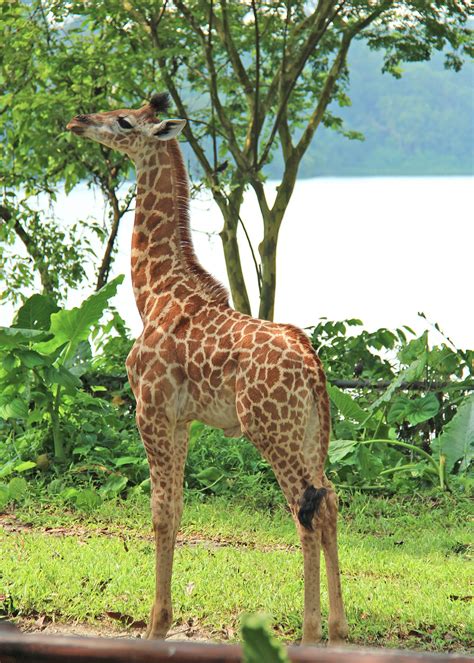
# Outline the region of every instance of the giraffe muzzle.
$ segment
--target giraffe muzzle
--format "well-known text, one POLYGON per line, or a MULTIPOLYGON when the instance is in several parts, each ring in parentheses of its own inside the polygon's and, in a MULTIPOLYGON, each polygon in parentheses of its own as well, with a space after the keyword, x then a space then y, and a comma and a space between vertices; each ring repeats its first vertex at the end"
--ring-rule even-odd
POLYGON ((80 135, 84 133, 87 126, 90 126, 92 123, 92 121, 88 115, 77 115, 67 124, 66 129, 78 135, 80 135))

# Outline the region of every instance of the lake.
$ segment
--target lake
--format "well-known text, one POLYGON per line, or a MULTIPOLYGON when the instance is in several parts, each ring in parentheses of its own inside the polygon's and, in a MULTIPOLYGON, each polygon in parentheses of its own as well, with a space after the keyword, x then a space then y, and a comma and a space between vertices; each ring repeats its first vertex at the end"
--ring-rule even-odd
MULTIPOLYGON (((472 251, 474 246, 473 177, 384 178, 322 178, 299 180, 281 229, 278 252, 278 278, 275 319, 304 327, 314 324, 321 316, 333 320, 354 317, 362 319, 368 329, 384 326, 391 328, 406 324, 421 332, 427 324, 416 315, 422 310, 432 322, 438 322, 455 343, 462 347, 474 347, 473 269, 472 251)), ((226 272, 218 232, 222 224, 219 209, 204 196, 191 203, 191 222, 196 251, 202 264, 226 284, 226 272)), ((141 322, 136 312, 129 277, 129 252, 133 215, 129 214, 122 222, 113 274, 123 273, 127 275, 115 303, 135 334, 140 332, 141 322)), ((69 196, 59 195, 57 215, 69 222, 94 215, 99 221, 104 217, 102 197, 80 185, 69 196)), ((247 193, 241 214, 256 249, 260 237, 261 225, 257 202, 252 193, 247 193)), ((257 283, 249 250, 241 232, 242 257, 254 313, 258 308, 257 283)), ((1 309, 4 325, 11 317, 11 309, 5 306, 1 309)), ((270 195, 275 190, 275 182, 267 184, 270 195)), ((79 297, 72 295, 69 303, 77 304, 79 297)))

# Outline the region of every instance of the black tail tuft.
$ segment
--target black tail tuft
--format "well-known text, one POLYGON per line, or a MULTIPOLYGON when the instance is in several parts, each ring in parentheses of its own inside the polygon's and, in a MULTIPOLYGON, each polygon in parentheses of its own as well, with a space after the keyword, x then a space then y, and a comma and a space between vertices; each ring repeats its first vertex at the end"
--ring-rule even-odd
POLYGON ((320 488, 318 489, 311 485, 306 488, 306 489, 300 502, 300 508, 298 512, 298 519, 303 526, 309 531, 313 531, 312 520, 315 514, 317 514, 321 503, 327 492, 326 488, 320 488))

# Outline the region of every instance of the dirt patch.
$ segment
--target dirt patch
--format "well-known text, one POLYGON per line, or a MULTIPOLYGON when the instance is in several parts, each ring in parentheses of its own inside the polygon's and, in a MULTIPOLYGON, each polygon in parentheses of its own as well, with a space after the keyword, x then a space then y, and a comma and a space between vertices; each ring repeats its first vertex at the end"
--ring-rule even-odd
MULTIPOLYGON (((48 526, 38 527, 31 523, 19 521, 13 514, 0 514, 0 526, 7 533, 34 533, 58 537, 74 537, 84 540, 93 537, 111 537, 121 539, 127 549, 127 541, 135 539, 152 542, 154 541, 153 533, 134 533, 130 536, 104 527, 91 529, 81 526, 62 526, 54 527, 48 526)), ((260 550, 264 552, 269 551, 277 551, 294 552, 298 550, 298 546, 287 544, 262 544, 253 542, 215 537, 208 537, 180 532, 177 537, 177 546, 205 546, 214 548, 229 547, 260 550)))
MULTIPOLYGON (((93 624, 77 622, 58 622, 44 615, 37 617, 20 617, 10 620, 23 633, 42 633, 55 635, 93 637, 100 637, 126 639, 140 639, 145 637, 145 627, 137 628, 130 627, 122 628, 119 621, 107 620, 93 624)), ((193 625, 192 620, 190 624, 178 626, 170 631, 167 640, 180 641, 217 642, 230 639, 222 633, 220 637, 204 631, 193 625)))

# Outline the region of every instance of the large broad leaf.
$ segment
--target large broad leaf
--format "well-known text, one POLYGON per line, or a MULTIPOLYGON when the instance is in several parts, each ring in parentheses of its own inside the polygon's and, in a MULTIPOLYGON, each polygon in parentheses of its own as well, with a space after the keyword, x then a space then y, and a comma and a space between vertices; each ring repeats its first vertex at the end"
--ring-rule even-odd
POLYGON ((439 412, 440 405, 436 395, 429 392, 426 396, 415 398, 410 398, 402 394, 396 398, 388 414, 387 420, 389 424, 400 423, 407 420, 411 425, 416 425, 425 421, 435 416, 439 412))
POLYGON ((331 440, 329 446, 328 452, 329 458, 330 463, 337 463, 345 457, 350 454, 355 450, 358 445, 358 440, 331 440))
POLYGON ((446 472, 451 472, 457 461, 461 460, 460 471, 466 471, 474 458, 474 394, 472 394, 464 400, 452 420, 445 426, 441 435, 433 440, 432 445, 433 452, 439 456, 442 455, 446 458, 446 472))
POLYGON ((52 314, 58 312, 59 308, 52 298, 45 295, 35 294, 26 301, 17 313, 14 325, 16 327, 41 330, 47 331, 50 326, 50 319, 52 314))
POLYGON ((129 478, 119 475, 110 475, 105 484, 101 487, 100 491, 100 495, 104 498, 111 498, 116 497, 126 486, 129 478))
POLYGON ((50 366, 45 369, 45 375, 46 381, 50 384, 57 384, 63 386, 68 392, 73 394, 83 386, 81 380, 62 365, 57 368, 53 366, 50 366))
POLYGON ((5 419, 25 419, 28 415, 28 404, 20 398, 14 398, 14 399, 7 401, 0 402, 0 418, 5 419))
POLYGON ((23 365, 27 368, 31 369, 39 366, 43 366, 48 365, 51 361, 49 357, 45 357, 33 350, 25 349, 26 350, 17 351, 16 354, 20 360, 23 365))
POLYGON ((44 341, 51 338, 51 334, 44 331, 39 330, 8 327, 0 327, 0 346, 7 347, 17 347, 30 344, 31 342, 44 341))
POLYGON ((412 425, 416 425, 434 417, 438 412, 440 408, 440 404, 435 394, 429 392, 427 395, 417 398, 411 400, 407 412, 407 420, 412 425))
POLYGON ((214 467, 210 467, 205 469, 198 473, 195 477, 200 483, 207 487, 211 486, 221 480, 225 475, 218 468, 214 467))
POLYGON ((372 403, 370 407, 372 411, 376 409, 385 402, 389 402, 393 396, 393 395, 403 382, 408 382, 418 380, 422 375, 427 362, 427 352, 425 351, 417 360, 413 361, 408 368, 400 372, 396 379, 394 379, 390 385, 377 400, 372 403))
POLYGON ((116 293, 118 286, 122 282, 124 277, 120 275, 112 281, 106 284, 103 288, 86 299, 80 307, 69 310, 62 310, 52 315, 51 320, 50 332, 54 334, 54 339, 37 347, 42 353, 48 353, 67 342, 66 356, 70 356, 79 343, 87 339, 91 331, 91 327, 98 322, 108 305, 109 301, 116 293))
POLYGON ((426 330, 420 337, 412 340, 402 347, 402 348, 398 354, 398 358, 402 364, 411 364, 421 356, 427 349, 428 337, 428 333, 426 330))
POLYGON ((345 418, 354 420, 360 423, 364 422, 369 416, 350 395, 345 393, 336 386, 327 384, 327 389, 331 400, 345 418))

